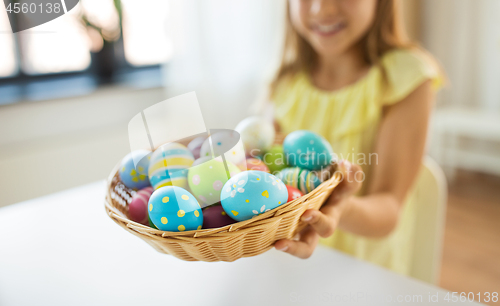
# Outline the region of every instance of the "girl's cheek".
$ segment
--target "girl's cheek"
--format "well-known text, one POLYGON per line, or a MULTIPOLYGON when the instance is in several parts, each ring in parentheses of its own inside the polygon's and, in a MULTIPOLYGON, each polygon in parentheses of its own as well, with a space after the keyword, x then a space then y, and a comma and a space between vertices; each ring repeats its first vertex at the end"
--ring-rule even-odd
POLYGON ((345 4, 345 10, 355 24, 360 25, 360 28, 368 29, 372 23, 375 18, 377 5, 377 0, 357 0, 349 1, 343 0, 345 4))
POLYGON ((307 34, 309 18, 309 14, 308 1, 298 0, 292 0, 288 3, 290 4, 290 17, 292 25, 298 33, 304 36, 307 34))
POLYGON ((375 17, 376 11, 377 0, 341 0, 342 10, 347 20, 350 29, 351 38, 356 39, 360 38, 368 31, 372 24, 375 17))

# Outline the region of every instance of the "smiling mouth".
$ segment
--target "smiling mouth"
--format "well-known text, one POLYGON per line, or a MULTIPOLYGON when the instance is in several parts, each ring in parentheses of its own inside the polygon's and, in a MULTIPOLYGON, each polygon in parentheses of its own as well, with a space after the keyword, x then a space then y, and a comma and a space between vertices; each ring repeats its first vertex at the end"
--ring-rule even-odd
POLYGON ((322 36, 332 36, 336 34, 342 30, 347 26, 344 22, 337 22, 339 23, 324 25, 319 25, 319 24, 312 27, 312 30, 316 33, 322 36))

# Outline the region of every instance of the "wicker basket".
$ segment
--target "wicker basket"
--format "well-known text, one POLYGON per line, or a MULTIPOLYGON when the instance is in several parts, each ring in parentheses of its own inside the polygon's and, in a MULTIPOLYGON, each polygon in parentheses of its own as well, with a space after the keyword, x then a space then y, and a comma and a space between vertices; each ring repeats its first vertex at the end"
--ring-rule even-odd
MULTIPOLYGON (((188 261, 205 261, 209 262, 222 261, 231 262, 243 257, 249 257, 261 254, 272 248, 275 242, 281 239, 291 239, 307 225, 299 219, 306 209, 319 209, 340 181, 338 172, 330 179, 324 182, 310 193, 251 219, 239 222, 219 228, 180 232, 170 232, 157 230, 132 221, 128 219, 126 206, 123 200, 117 199, 116 193, 120 188, 117 176, 119 165, 117 165, 110 175, 107 184, 107 190, 105 202, 105 208, 110 218, 126 230, 144 240, 159 252, 172 255, 180 259, 188 261)), ((130 194, 125 194, 125 198, 129 198, 130 194)))

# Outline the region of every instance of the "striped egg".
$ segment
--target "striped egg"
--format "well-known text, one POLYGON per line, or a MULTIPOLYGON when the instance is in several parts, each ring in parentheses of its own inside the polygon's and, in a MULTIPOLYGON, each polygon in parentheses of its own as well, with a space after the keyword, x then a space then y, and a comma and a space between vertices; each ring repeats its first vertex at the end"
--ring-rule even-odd
POLYGON ((193 164, 194 160, 193 154, 183 145, 178 143, 169 143, 159 147, 151 156, 148 173, 149 175, 149 181, 155 190, 165 186, 175 186, 183 188, 187 188, 187 177, 188 169, 193 164))
POLYGON ((282 180, 285 184, 298 189, 305 194, 309 193, 321 184, 321 182, 317 176, 312 172, 308 170, 297 167, 292 167, 290 168, 286 168, 277 174, 277 177, 282 180))
POLYGON ((148 187, 139 191, 133 196, 131 201, 129 205, 129 216, 131 220, 144 225, 148 225, 148 215, 147 208, 149 199, 154 190, 152 187, 148 187))

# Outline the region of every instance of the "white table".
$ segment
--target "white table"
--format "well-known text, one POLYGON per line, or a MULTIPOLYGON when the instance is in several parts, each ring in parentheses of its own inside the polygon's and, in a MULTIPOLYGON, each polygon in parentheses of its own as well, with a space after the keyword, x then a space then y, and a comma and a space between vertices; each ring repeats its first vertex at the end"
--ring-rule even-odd
POLYGON ((0 209, 0 306, 39 305, 203 305, 366 305, 387 305, 387 300, 422 299, 417 305, 435 305, 440 303, 429 303, 429 294, 438 296, 442 304, 446 291, 394 273, 325 248, 319 248, 309 260, 301 260, 274 250, 257 257, 241 259, 233 263, 184 262, 171 256, 158 253, 143 241, 125 231, 108 218, 103 207, 105 182, 99 182, 10 206, 0 209))

